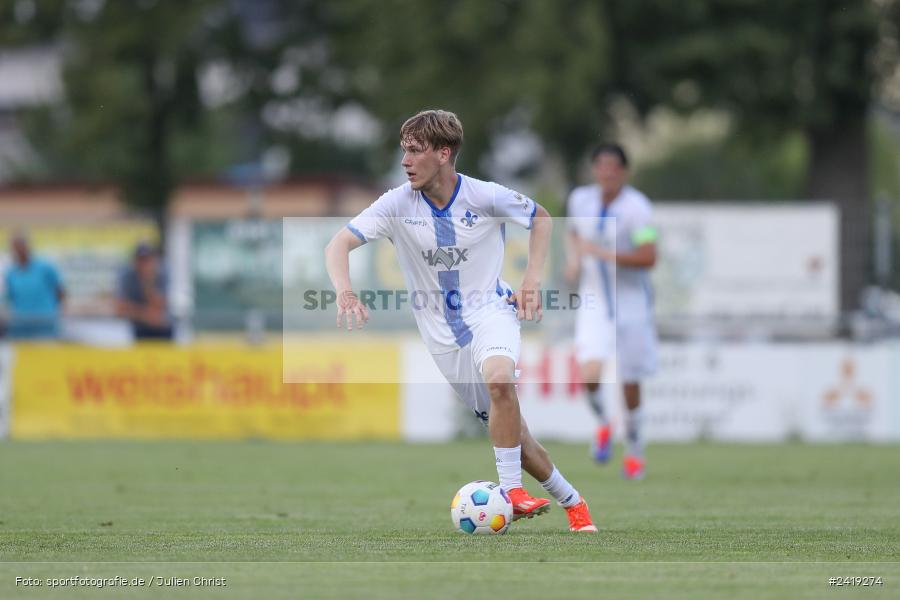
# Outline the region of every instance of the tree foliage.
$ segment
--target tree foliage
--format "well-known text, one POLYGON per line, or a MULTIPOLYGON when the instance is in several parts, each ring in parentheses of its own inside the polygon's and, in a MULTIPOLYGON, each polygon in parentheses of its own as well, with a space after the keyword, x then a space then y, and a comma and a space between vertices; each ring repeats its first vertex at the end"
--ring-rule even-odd
POLYGON ((65 51, 65 101, 44 123, 43 154, 53 159, 56 172, 121 182, 130 200, 143 206, 162 206, 177 179, 221 171, 230 163, 255 162, 268 145, 282 145, 292 153, 291 170, 343 168, 379 172, 395 160, 395 153, 341 143, 327 127, 334 115, 348 106, 363 107, 380 126, 379 150, 394 148, 401 120, 424 107, 446 107, 459 113, 467 129, 461 168, 479 173, 499 134, 521 128, 534 132, 573 172, 578 159, 597 139, 614 134, 609 107, 625 101, 644 116, 659 106, 689 112, 710 107, 728 112, 739 126, 737 135, 760 151, 800 134, 808 145, 808 193, 838 192, 842 197, 865 198, 864 119, 885 66, 872 58, 881 37, 898 35, 896 25, 885 35, 885 21, 898 18, 898 0, 784 0, 778 3, 741 0, 630 1, 626 0, 450 0, 446 2, 343 0, 198 0, 194 2, 35 0, 30 16, 21 2, 0 3, 0 44, 20 45, 53 38, 65 51), (227 75, 232 95, 217 104, 203 103, 199 86, 212 67, 227 75), (844 159, 849 176, 834 181, 835 165, 844 159))
POLYGON ((423 108, 443 107, 458 112, 466 127, 466 143, 460 160, 462 168, 479 172, 483 156, 490 151, 492 139, 502 131, 526 126, 570 160, 602 130, 610 73, 611 50, 602 14, 597 3, 580 1, 538 2, 460 0, 447 3, 414 3, 397 0, 378 3, 347 0, 333 14, 341 33, 333 39, 336 58, 349 67, 353 95, 386 124, 385 144, 396 144, 396 132, 403 118, 423 108))

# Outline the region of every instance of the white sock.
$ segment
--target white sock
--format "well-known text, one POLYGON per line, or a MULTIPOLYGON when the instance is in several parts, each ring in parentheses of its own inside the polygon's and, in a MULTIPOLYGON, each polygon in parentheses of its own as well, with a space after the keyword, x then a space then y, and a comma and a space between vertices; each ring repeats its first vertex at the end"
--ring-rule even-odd
POLYGON ((602 386, 598 386, 596 390, 593 391, 587 390, 587 393, 589 404, 594 413, 597 418, 599 426, 607 424, 604 408, 602 390, 602 386))
POLYGON ((502 448, 494 447, 499 483, 500 487, 506 491, 513 489, 522 487, 521 460, 521 445, 511 448, 502 448))
POLYGON ((567 508, 578 504, 581 500, 580 494, 561 474, 555 466, 549 478, 545 481, 541 482, 541 486, 550 494, 555 498, 560 505, 567 508))
POLYGON ((642 458, 644 453, 643 426, 643 416, 641 407, 640 406, 633 410, 629 410, 626 419, 626 434, 627 454, 640 458, 642 458))

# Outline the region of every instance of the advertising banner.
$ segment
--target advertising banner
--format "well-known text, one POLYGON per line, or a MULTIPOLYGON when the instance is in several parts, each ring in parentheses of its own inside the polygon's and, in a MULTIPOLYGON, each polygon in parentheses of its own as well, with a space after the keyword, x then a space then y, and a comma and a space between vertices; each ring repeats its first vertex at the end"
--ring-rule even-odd
POLYGON ((836 206, 826 203, 726 204, 660 202, 654 205, 654 214, 659 226, 659 263, 653 273, 658 315, 662 317, 723 318, 757 317, 770 318, 832 318, 839 313, 839 214, 836 206))
MULTIPOLYGON (((644 382, 642 393, 647 439, 659 441, 687 441, 706 439, 725 441, 777 442, 796 436, 809 442, 900 441, 900 379, 891 367, 900 361, 900 343, 885 343, 873 345, 832 343, 818 344, 742 344, 664 343, 660 345, 659 371, 644 382)), ((550 347, 524 342, 520 365, 523 369, 519 387, 519 400, 532 432, 539 437, 574 440, 588 440, 596 425, 580 385, 557 383, 558 377, 548 379, 546 369, 570 370, 573 382, 577 380, 577 366, 571 349, 565 345, 550 347)), ((608 384, 603 391, 614 429, 621 434, 623 405, 620 384, 608 384)))
MULTIPOLYGON (((353 377, 355 368, 398 370, 399 352, 392 346, 325 348, 306 349, 309 369, 325 369, 334 375, 329 383, 283 383, 281 344, 258 347, 224 343, 175 347, 167 345, 142 345, 123 350, 25 344, 17 346, 12 390, 13 418, 9 434, 16 439, 55 438, 241 438, 256 437, 286 439, 398 439, 400 384, 365 385, 340 383, 343 377, 353 377)), ((291 355, 302 360, 304 350, 297 349, 291 355)))
POLYGON ((280 219, 236 219, 225 221, 197 221, 191 223, 190 254, 183 259, 190 265, 192 294, 199 328, 242 328, 245 311, 255 309, 273 318, 281 315, 282 284, 281 279, 282 249, 282 227, 280 219))
POLYGON ((647 380, 642 391, 647 436, 651 439, 670 441, 703 439, 764 442, 785 440, 791 432, 796 412, 794 391, 797 379, 788 349, 773 344, 745 344, 729 345, 690 343, 661 344, 659 372, 647 380))
POLYGON ((891 364, 900 352, 900 344, 861 345, 845 344, 830 344, 805 351, 796 365, 797 426, 802 439, 819 442, 868 441, 900 440, 900 430, 896 426, 895 416, 900 410, 900 388, 891 364))
MULTIPOLYGON (((202 344, 186 347, 146 345, 120 350, 41 345, 0 346, 0 430, 17 439, 114 437, 119 438, 155 438, 404 439, 410 441, 444 441, 483 430, 477 420, 455 397, 419 340, 409 338, 393 342, 342 344, 326 341, 256 347, 239 344, 202 344), (349 383, 345 381, 384 381, 380 383, 349 383)), ((706 439, 722 441, 775 442, 795 438, 813 442, 900 441, 900 344, 834 344, 752 344, 662 343, 659 372, 643 384, 645 432, 649 441, 690 441, 706 439)), ((523 414, 537 438, 587 442, 596 424, 577 379, 577 365, 569 344, 546 345, 527 337, 523 341, 518 392, 523 414)), ((623 430, 623 404, 619 384, 606 384, 603 395, 618 438, 623 430)))

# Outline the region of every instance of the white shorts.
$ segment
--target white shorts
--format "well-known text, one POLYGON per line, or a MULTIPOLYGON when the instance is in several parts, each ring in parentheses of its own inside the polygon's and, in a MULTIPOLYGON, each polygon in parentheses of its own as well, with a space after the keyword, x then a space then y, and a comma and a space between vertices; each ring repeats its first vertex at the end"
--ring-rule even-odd
POLYGON ((655 325, 652 321, 632 321, 617 324, 617 359, 619 379, 624 383, 632 383, 637 382, 655 373, 658 365, 657 347, 658 343, 655 325))
POLYGON ((618 380, 624 383, 636 382, 655 373, 657 369, 657 337, 655 327, 652 321, 630 321, 617 323, 610 319, 603 306, 579 308, 576 315, 575 334, 575 348, 576 358, 579 363, 594 362, 607 362, 615 358, 617 364, 618 380))
POLYGON ((614 357, 616 348, 616 333, 615 321, 609 318, 605 304, 599 303, 581 305, 576 311, 575 324, 575 345, 576 357, 579 363, 594 362, 605 362, 610 360, 614 357))
POLYGON ((504 311, 495 314, 479 323, 470 326, 473 336, 472 341, 466 346, 450 352, 431 355, 435 363, 463 403, 475 413, 483 422, 487 422, 490 411, 490 396, 482 374, 483 363, 489 356, 506 356, 518 365, 521 344, 520 325, 514 311, 504 311))

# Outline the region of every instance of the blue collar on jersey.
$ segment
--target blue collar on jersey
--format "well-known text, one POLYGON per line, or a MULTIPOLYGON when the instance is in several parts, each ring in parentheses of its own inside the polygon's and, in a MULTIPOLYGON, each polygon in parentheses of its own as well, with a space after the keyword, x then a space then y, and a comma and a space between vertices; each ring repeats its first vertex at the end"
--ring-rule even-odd
POLYGON ((420 192, 422 197, 432 210, 433 214, 436 216, 445 216, 449 215, 449 211, 459 192, 463 176, 457 172, 457 179, 456 186, 449 202, 443 209, 438 209, 422 190, 420 192))

